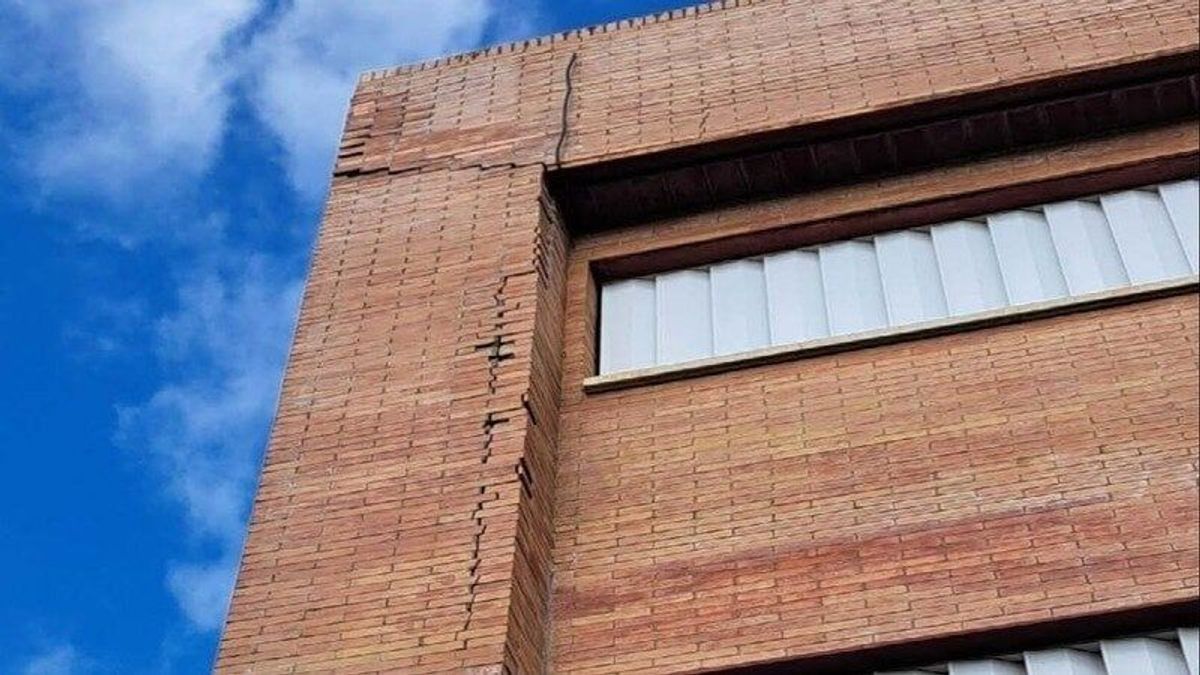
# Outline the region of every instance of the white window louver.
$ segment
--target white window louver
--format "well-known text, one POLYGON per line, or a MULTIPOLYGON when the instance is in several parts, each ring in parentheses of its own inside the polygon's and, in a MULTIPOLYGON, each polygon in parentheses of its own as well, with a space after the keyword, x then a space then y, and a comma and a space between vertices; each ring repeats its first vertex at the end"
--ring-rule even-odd
POLYGON ((1195 628, 1185 628, 1144 637, 1131 637, 1029 652, 1021 654, 935 664, 911 670, 881 672, 874 675, 1050 675, 1197 675, 1197 651, 1200 646, 1200 632, 1195 628))
POLYGON ((1158 191, 1132 190, 1101 197, 1101 203, 1131 283, 1147 283, 1167 278, 1187 275, 1190 271, 1181 242, 1158 191))
POLYGON ((989 217, 988 224, 993 240, 1008 300, 1015 305, 1030 303, 1068 296, 1066 281, 1054 247, 1048 222, 1044 214, 1033 211, 1014 211, 989 217))
POLYGON ((814 251, 789 251, 765 256, 764 265, 770 334, 773 344, 786 344, 821 338, 829 335, 829 328, 825 294, 818 254, 814 251))
POLYGON ((819 247, 818 255, 826 297, 826 306, 832 335, 841 335, 868 331, 887 325, 887 317, 875 248, 870 241, 853 240, 832 243, 819 247))
POLYGON ((1079 200, 1046 205, 1043 210, 1050 227, 1052 239, 1070 294, 1080 295, 1128 285, 1128 278, 1103 211, 1098 204, 1079 200))
POLYGON ((1102 656, 1109 675, 1188 675, 1188 667, 1180 645, 1162 640, 1146 638, 1119 640, 1106 640, 1101 643, 1102 656))
POLYGON ((888 321, 892 326, 940 318, 948 314, 947 300, 940 279, 936 253, 930 233, 918 230, 907 230, 879 235, 874 240, 887 308, 888 321))
POLYGON ((722 356, 958 316, 1196 275, 1200 261, 1200 180, 1185 180, 1159 185, 837 242, 603 284, 600 302, 600 374, 606 374, 722 356))
POLYGON ((710 268, 712 300, 713 348, 716 354, 728 354, 760 348, 770 344, 766 290, 763 261, 751 259, 734 261, 715 265, 710 268))
POLYGON ((963 315, 997 308, 1008 304, 997 258, 988 227, 985 223, 969 221, 958 221, 934 226, 931 231, 951 315, 963 315))
POLYGON ((1107 675, 1102 658, 1098 655, 1085 651, 1073 649, 1052 649, 1025 653, 1025 665, 1028 675, 1107 675))
POLYGON ((968 661, 961 661, 951 662, 948 669, 949 675, 1025 675, 1024 669, 1018 664, 995 659, 968 661))
POLYGON ((1189 628, 1182 628, 1177 631, 1179 641, 1180 641, 1190 675, 1200 675, 1200 629, 1194 627, 1189 628))
POLYGON ((1170 183, 1159 186, 1158 191, 1168 212, 1172 224, 1184 249, 1185 255, 1189 262, 1192 273, 1200 272, 1200 229, 1197 225, 1200 221, 1200 181, 1193 180, 1170 183))
POLYGON ((629 279, 608 284, 603 287, 600 304, 600 322, 601 326, 600 347, 600 367, 603 372, 612 372, 652 366, 657 363, 654 326, 656 326, 655 297, 656 281, 644 279, 629 279), (639 327, 635 331, 629 327, 639 327))
POLYGON ((657 364, 679 363, 711 356, 713 352, 712 310, 709 269, 675 271, 659 275, 656 279, 656 343, 657 364))

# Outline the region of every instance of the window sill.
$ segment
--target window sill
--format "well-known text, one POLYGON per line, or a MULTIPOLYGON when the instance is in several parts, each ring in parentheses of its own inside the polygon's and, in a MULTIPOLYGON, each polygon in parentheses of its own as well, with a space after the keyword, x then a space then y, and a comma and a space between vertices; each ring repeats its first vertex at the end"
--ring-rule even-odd
POLYGON ((588 377, 583 382, 584 392, 590 394, 713 374, 761 365, 795 360, 933 336, 953 333, 1090 310, 1097 308, 1195 292, 1200 284, 1200 277, 1193 275, 1188 277, 1017 306, 860 333, 837 336, 674 364, 588 377))

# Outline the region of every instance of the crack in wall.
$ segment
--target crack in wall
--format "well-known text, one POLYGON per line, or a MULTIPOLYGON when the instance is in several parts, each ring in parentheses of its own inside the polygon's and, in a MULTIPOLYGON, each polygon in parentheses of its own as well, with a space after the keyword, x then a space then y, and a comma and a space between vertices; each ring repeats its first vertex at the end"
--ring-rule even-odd
POLYGON ((560 129, 554 152, 554 166, 561 166, 563 149, 567 137, 569 121, 568 117, 574 84, 572 78, 578 58, 578 52, 572 52, 564 73, 564 86, 565 90, 561 110, 560 129))
POLYGON ((543 159, 536 159, 517 161, 455 163, 451 160, 443 158, 436 158, 427 164, 398 167, 384 166, 339 168, 333 171, 334 178, 346 178, 363 177, 384 174, 397 177, 415 174, 451 171, 470 171, 487 172, 499 170, 510 171, 538 166, 548 172, 561 166, 543 159))
MULTIPOLYGON (((481 549, 483 537, 487 530, 487 525, 482 515, 487 503, 498 499, 498 495, 494 493, 489 495, 487 482, 478 486, 478 497, 471 515, 474 526, 471 552, 468 565, 468 599, 466 603, 466 617, 462 631, 465 632, 470 628, 473 617, 478 587, 480 581, 479 568, 481 561, 481 549)), ((492 457, 495 427, 508 422, 510 418, 498 416, 496 413, 488 412, 484 422, 484 438, 483 451, 480 462, 481 466, 487 466, 492 457)), ((465 636, 463 642, 466 647, 465 636)))
MULTIPOLYGON (((511 421, 511 414, 528 409, 524 395, 518 406, 485 411, 483 422, 483 441, 480 459, 481 483, 477 488, 477 497, 470 516, 474 526, 468 568, 467 600, 465 604, 466 617, 461 632, 462 647, 467 648, 468 637, 464 634, 472 627, 481 576, 483 538, 487 531, 484 511, 488 503, 499 499, 499 494, 494 492, 485 470, 493 458, 496 428, 511 421)), ((485 353, 488 363, 488 373, 487 384, 489 397, 497 393, 501 365, 515 356, 511 349, 516 340, 505 334, 507 305, 506 291, 511 278, 530 275, 535 271, 526 271, 502 276, 493 297, 494 307, 494 319, 490 339, 475 345, 476 351, 485 353)), ((516 471, 523 487, 529 489, 525 482, 519 461, 516 471)), ((489 408, 494 407, 494 401, 489 401, 489 408)))

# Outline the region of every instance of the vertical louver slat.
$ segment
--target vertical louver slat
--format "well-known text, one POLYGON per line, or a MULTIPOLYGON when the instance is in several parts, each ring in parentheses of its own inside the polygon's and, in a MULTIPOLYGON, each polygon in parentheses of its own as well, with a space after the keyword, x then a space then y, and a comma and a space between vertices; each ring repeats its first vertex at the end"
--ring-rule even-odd
POLYGON ((1179 628, 1177 633, 1190 675, 1200 675, 1200 629, 1194 628, 1179 628))
POLYGON ((770 331, 772 344, 786 344, 828 336, 829 330, 826 307, 825 293, 822 281, 818 254, 814 251, 790 251, 766 256, 764 262, 770 331))
POLYGON ((647 279, 631 279, 605 284, 601 290, 600 311, 600 373, 606 373, 652 366, 655 362, 655 281, 647 279))
POLYGON ((875 242, 889 322, 893 326, 908 324, 947 316, 948 311, 945 293, 943 289, 931 236, 926 231, 908 230, 889 233, 877 236, 875 242))
POLYGON ((708 270, 684 270, 660 275, 656 278, 657 344, 657 364, 671 364, 712 356, 712 332, 710 279, 708 270))
POLYGON ((713 302, 713 343, 714 353, 720 355, 760 348, 770 344, 766 290, 762 260, 740 260, 712 266, 710 270, 713 302))
POLYGON ((1025 653, 1025 664, 1028 675, 1107 675, 1103 662, 1100 657, 1094 654, 1074 649, 1052 649, 1025 653))
POLYGON ((1129 638, 1131 639, 1108 640, 1101 642, 1102 655, 1109 675, 1188 675, 1187 665, 1182 652, 1178 645, 1150 638, 1129 638))
POLYGON ((1024 667, 1018 664, 994 659, 972 661, 954 661, 949 664, 949 675, 1027 675, 1024 667))
POLYGON ((819 247, 819 256, 831 334, 838 335, 867 331, 887 326, 887 316, 874 245, 868 242, 858 241, 843 241, 819 247))
POLYGON ((1054 245, 1063 270, 1068 289, 1071 295, 1081 295, 1127 285, 1128 277, 1103 212, 1098 204, 1076 200, 1048 205, 1044 207, 1054 245))
POLYGON ((1141 190, 1131 190, 1101 197, 1101 203, 1131 282, 1135 284, 1152 282, 1184 276, 1190 273, 1190 266, 1166 208, 1156 192, 1141 190))
POLYGON ((950 313, 955 314, 966 314, 1003 307, 1007 302, 999 265, 988 228, 982 223, 971 221, 958 221, 934 226, 931 230, 950 313))
POLYGON ((1042 213, 1029 211, 1013 211, 988 217, 988 222, 1009 301, 1015 305, 1037 302, 1066 296, 1068 292, 1065 278, 1053 244, 1048 223, 1042 213))
POLYGON ((1200 272, 1200 180, 1187 180, 1161 185, 1158 189, 1189 262, 1193 273, 1200 272))

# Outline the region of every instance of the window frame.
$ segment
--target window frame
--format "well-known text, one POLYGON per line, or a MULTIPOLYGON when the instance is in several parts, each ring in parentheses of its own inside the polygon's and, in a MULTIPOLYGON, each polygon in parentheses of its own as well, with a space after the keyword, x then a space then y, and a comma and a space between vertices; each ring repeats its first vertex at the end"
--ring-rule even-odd
POLYGON ((601 289, 606 282, 707 265, 895 231, 918 228, 950 220, 977 218, 982 214, 1021 209, 1053 202, 1089 198, 1107 193, 1196 178, 1200 153, 1192 151, 1107 169, 1089 170, 1029 182, 990 187, 974 192, 856 212, 825 220, 794 219, 788 225, 588 260, 593 342, 591 372, 583 381, 583 390, 590 394, 705 375, 1001 325, 1196 292, 1198 275, 1039 302, 869 331, 762 348, 745 352, 600 375, 601 289))

